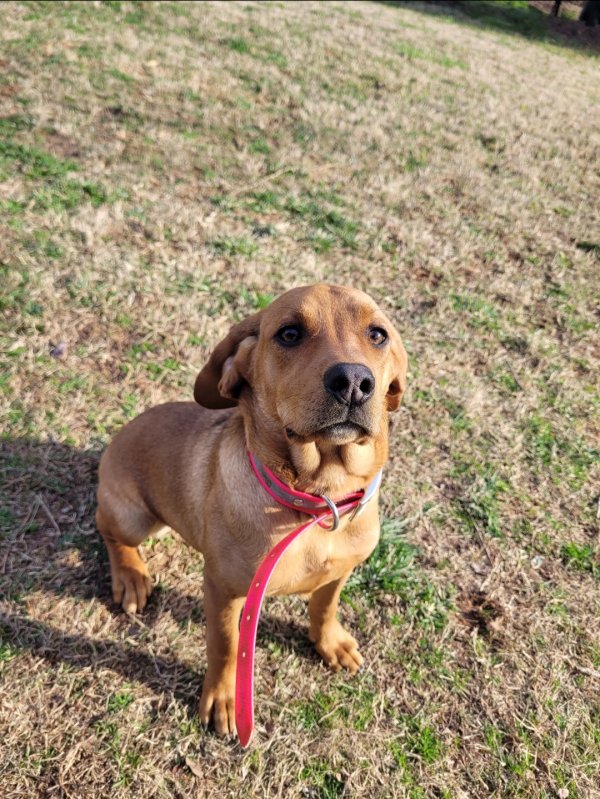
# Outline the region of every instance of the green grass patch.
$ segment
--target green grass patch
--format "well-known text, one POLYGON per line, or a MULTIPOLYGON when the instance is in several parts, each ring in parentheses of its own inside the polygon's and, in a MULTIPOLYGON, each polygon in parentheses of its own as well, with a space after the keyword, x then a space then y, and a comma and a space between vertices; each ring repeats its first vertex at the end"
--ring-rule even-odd
POLYGON ((596 577, 600 577, 600 554, 595 546, 589 545, 581 545, 573 542, 562 545, 560 553, 563 563, 568 567, 577 571, 589 573, 596 577))
POLYGON ((467 431, 471 429, 472 424, 467 412, 463 404, 451 398, 446 397, 441 401, 450 416, 452 429, 457 432, 462 431, 467 431))
POLYGON ((369 591, 398 594, 404 591, 408 582, 414 578, 415 560, 419 548, 407 542, 401 537, 405 528, 405 524, 399 521, 391 520, 385 520, 382 525, 380 541, 366 563, 353 572, 346 586, 345 591, 348 595, 364 591, 369 591))
POLYGON ((224 40, 223 43, 227 48, 237 53, 241 54, 245 54, 249 53, 251 48, 249 43, 246 39, 239 37, 235 38, 229 38, 224 40))
POLYGON ((252 140, 248 148, 250 153, 266 155, 270 154, 271 149, 267 141, 264 137, 258 137, 252 140))
POLYGON ((510 488, 509 484, 491 469, 485 468, 481 471, 475 472, 470 470, 464 475, 469 482, 463 494, 453 499, 453 504, 456 517, 463 523, 469 532, 482 532, 493 537, 502 537, 504 534, 500 503, 500 497, 508 492, 510 488))
POLYGON ((414 755, 421 758, 425 763, 430 764, 434 763, 442 757, 444 750, 441 740, 430 725, 421 723, 419 720, 412 717, 404 717, 404 721, 407 727, 407 749, 414 755))
MULTIPOLYGON (((37 281, 37 276, 33 276, 30 270, 22 267, 18 268, 12 265, 0 264, 0 277, 2 280, 2 292, 0 292, 0 310, 16 310, 20 308, 24 310, 25 306, 30 300, 29 292, 33 287, 37 281)), ((10 357, 18 357, 14 354, 14 350, 9 350, 5 353, 10 357)))
POLYGON ((102 719, 93 724, 93 728, 102 746, 111 757, 117 769, 117 777, 114 787, 129 787, 133 781, 135 772, 141 763, 141 755, 123 742, 123 736, 116 722, 102 719))
POLYGON ((357 236, 359 229, 359 223, 348 218, 337 207, 333 207, 331 202, 326 204, 317 201, 311 193, 300 197, 290 197, 285 201, 284 208, 293 216, 304 222, 308 229, 309 234, 307 240, 319 252, 328 252, 334 245, 354 250, 358 247, 357 236))
POLYGON ((33 192, 34 207, 39 211, 50 210, 70 210, 78 206, 85 201, 89 201, 93 207, 98 207, 112 199, 105 188, 101 184, 87 181, 81 182, 73 180, 60 180, 52 182, 33 192))
POLYGON ((108 712, 117 712, 125 709, 131 705, 134 702, 135 698, 131 691, 123 689, 112 694, 108 699, 107 708, 108 712))
POLYGON ((469 68, 464 61, 450 57, 442 53, 438 53, 427 49, 418 48, 411 44, 406 42, 401 42, 394 45, 395 52, 399 55, 410 60, 424 60, 446 68, 451 68, 456 67, 465 70, 469 68))
POLYGON ((144 26, 147 21, 148 17, 146 10, 152 7, 140 2, 135 4, 135 6, 133 10, 127 12, 124 16, 125 23, 136 26, 144 26))
POLYGON ((317 759, 309 765, 303 767, 300 773, 300 779, 307 783, 307 796, 314 797, 314 799, 338 799, 345 794, 345 784, 340 775, 324 760, 317 759))
POLYGON ((27 237, 22 240, 24 246, 27 251, 33 254, 46 256, 50 260, 54 260, 60 258, 63 254, 62 249, 59 244, 55 241, 50 232, 46 230, 35 230, 31 236, 27 237))
POLYGON ((250 308, 257 310, 261 310, 269 305, 275 299, 275 295, 269 293, 256 290, 250 290, 243 287, 240 290, 240 296, 250 308))
POLYGON ((379 594, 389 594, 399 598, 406 609, 405 616, 424 628, 443 629, 447 621, 448 610, 452 607, 449 596, 438 590, 417 567, 418 548, 404 540, 402 536, 406 523, 399 520, 384 520, 379 543, 367 561, 354 570, 344 589, 342 596, 348 602, 362 595, 370 602, 376 602, 379 594))
POLYGON ((481 329, 487 331, 497 331, 500 327, 498 311, 492 304, 480 297, 472 294, 460 294, 452 293, 450 297, 453 309, 466 319, 467 325, 475 329, 481 329))
POLYGON ((292 714, 302 728, 309 730, 320 728, 350 727, 359 731, 365 731, 374 717, 374 709, 377 695, 360 684, 350 684, 346 683, 338 685, 329 692, 317 692, 313 698, 307 701, 303 700, 295 702, 292 707, 292 714))
POLYGON ((2 140, 0 144, 0 175, 3 171, 7 177, 14 166, 29 180, 37 184, 26 202, 4 201, 11 213, 18 214, 33 200, 33 206, 37 211, 56 210, 70 210, 89 200, 93 206, 97 207, 118 197, 119 193, 110 196, 104 186, 97 182, 74 179, 68 176, 79 168, 72 160, 63 160, 33 147, 27 147, 9 140, 2 140))
POLYGON ((62 177, 78 168, 73 161, 59 159, 34 147, 28 147, 9 140, 0 140, 0 169, 7 163, 11 162, 18 163, 27 178, 34 179, 56 177, 62 177))
POLYGON ((522 388, 512 371, 507 371, 502 369, 498 369, 493 372, 492 377, 493 381, 499 388, 501 392, 509 395, 514 394, 522 390, 522 388))
MULTIPOLYGON (((441 740, 431 725, 416 717, 401 714, 398 718, 401 731, 399 737, 388 744, 390 753, 400 774, 401 781, 408 791, 407 796, 411 799, 425 799, 428 795, 422 789, 420 785, 418 762, 431 767, 443 757, 445 749, 441 740)), ((445 793, 439 793, 440 797, 445 793)))
MULTIPOLYGON (((14 114, 0 118, 0 139, 7 137, 11 137, 16 133, 23 131, 30 131, 34 126, 34 120, 30 115, 24 114, 14 114)), ((2 146, 0 142, 0 153, 2 146)))
POLYGON ((237 256, 250 257, 254 255, 258 250, 258 246, 255 242, 243 237, 225 236, 209 241, 208 246, 216 253, 231 257, 237 256))
POLYGON ((544 472, 549 473, 554 481, 566 478, 572 488, 577 489, 586 481, 591 467, 600 459, 600 451, 590 446, 575 435, 568 437, 557 431, 555 427, 550 420, 538 414, 534 414, 529 417, 525 431, 530 461, 535 471, 540 474, 544 472))
POLYGON ((258 58, 268 64, 273 64, 282 70, 288 68, 288 59, 281 51, 270 48, 263 48, 257 55, 258 58))
POLYGON ((124 73, 116 68, 110 68, 107 73, 112 77, 123 82, 128 83, 134 83, 135 79, 131 76, 124 73))
POLYGON ((252 192, 244 201, 245 206, 256 213, 267 213, 281 210, 283 206, 281 197, 277 192, 270 190, 259 192, 252 192))
MULTIPOLYGON (((3 641, 0 636, 0 671, 2 668, 2 664, 6 663, 14 658, 19 654, 19 650, 10 643, 3 641)), ((0 627, 0 634, 2 631, 0 627)))

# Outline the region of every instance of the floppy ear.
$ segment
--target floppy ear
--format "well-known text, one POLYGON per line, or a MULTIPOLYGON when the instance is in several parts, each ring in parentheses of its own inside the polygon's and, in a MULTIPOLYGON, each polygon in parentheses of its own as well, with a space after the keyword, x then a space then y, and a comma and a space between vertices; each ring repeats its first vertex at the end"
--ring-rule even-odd
POLYGON ((259 331, 261 311, 232 327, 224 340, 219 343, 212 353, 207 363, 200 372, 195 382, 194 395, 196 402, 205 407, 213 409, 231 407, 235 406, 243 386, 248 382, 248 377, 251 353, 257 341, 259 331))
POLYGON ((406 379, 408 362, 405 348, 399 335, 396 330, 392 328, 391 353, 393 361, 392 374, 387 393, 387 407, 388 411, 394 411, 399 408, 406 386, 406 379))

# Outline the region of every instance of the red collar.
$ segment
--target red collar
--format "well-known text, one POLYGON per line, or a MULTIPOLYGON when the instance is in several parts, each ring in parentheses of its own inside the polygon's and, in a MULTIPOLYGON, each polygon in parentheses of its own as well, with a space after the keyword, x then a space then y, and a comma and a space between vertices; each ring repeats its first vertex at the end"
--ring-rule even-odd
POLYGON ((381 483, 382 471, 378 473, 366 489, 362 489, 347 495, 340 500, 334 501, 324 494, 320 496, 298 491, 288 486, 284 483, 252 453, 248 452, 251 466, 258 480, 267 493, 280 504, 294 510, 316 516, 329 509, 333 518, 332 531, 339 527, 340 512, 343 508, 346 513, 350 508, 344 507, 350 503, 358 503, 351 506, 354 510, 352 519, 359 515, 365 505, 377 491, 381 483))
POLYGON ((253 691, 254 669, 254 655, 258 622, 262 604, 272 572, 289 545, 303 532, 316 524, 323 526, 327 520, 333 519, 332 530, 337 528, 341 516, 353 510, 352 520, 362 511, 369 500, 376 494, 381 482, 382 474, 381 470, 366 489, 354 492, 335 503, 324 495, 320 497, 295 490, 286 485, 270 470, 249 452, 249 458, 253 470, 265 491, 280 504, 313 516, 311 520, 301 525, 276 544, 260 564, 249 588, 240 623, 236 673, 236 689, 235 708, 237 733, 243 747, 248 746, 254 726, 253 691))

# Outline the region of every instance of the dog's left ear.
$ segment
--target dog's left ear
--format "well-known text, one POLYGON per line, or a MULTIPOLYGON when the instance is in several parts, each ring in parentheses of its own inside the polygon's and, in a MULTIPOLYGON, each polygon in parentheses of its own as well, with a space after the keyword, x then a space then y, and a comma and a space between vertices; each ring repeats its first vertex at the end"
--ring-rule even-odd
POLYGON ((207 363, 200 372, 195 382, 194 395, 196 402, 207 408, 216 409, 236 406, 242 389, 248 384, 252 351, 258 339, 261 311, 232 327, 226 337, 216 346, 207 363))
POLYGON ((392 370, 392 375, 389 385, 387 395, 387 407, 388 411, 394 411, 399 408, 406 386, 406 381, 408 361, 407 354, 399 334, 392 326, 391 345, 391 354, 393 363, 392 370))

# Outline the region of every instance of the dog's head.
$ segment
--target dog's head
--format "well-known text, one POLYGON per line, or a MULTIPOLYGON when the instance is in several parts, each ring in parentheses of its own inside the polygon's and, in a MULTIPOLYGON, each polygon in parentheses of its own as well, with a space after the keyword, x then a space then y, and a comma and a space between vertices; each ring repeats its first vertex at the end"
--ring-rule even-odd
POLYGON ((249 404, 290 440, 323 440, 343 444, 378 436, 386 412, 398 409, 405 387, 407 356, 400 337, 392 324, 369 296, 358 290, 319 284, 290 290, 266 308, 232 327, 227 336, 214 350, 208 362, 197 377, 194 395, 198 403, 211 409, 249 404))

